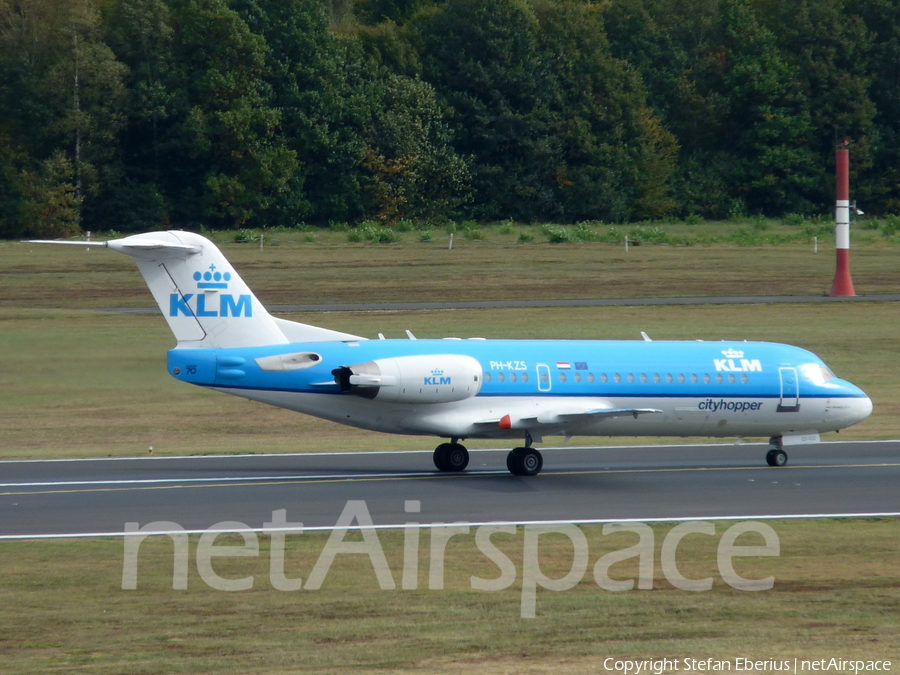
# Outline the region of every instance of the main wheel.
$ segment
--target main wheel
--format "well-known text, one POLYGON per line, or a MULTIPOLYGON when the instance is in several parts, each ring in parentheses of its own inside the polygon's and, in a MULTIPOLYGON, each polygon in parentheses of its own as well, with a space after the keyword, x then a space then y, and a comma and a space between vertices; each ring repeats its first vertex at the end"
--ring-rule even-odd
POLYGON ((783 449, 776 448, 769 450, 766 456, 767 465, 774 467, 780 467, 786 465, 788 460, 787 454, 783 449))
POLYGON ((469 460, 469 455, 467 449, 462 445, 458 443, 445 443, 438 446, 434 451, 433 460, 435 465, 440 471, 447 472, 458 472, 464 470, 468 464, 469 460))
POLYGON ((522 476, 532 476, 536 475, 541 471, 543 464, 543 459, 541 453, 537 450, 531 447, 520 447, 512 450, 509 454, 507 460, 507 464, 508 468, 513 475, 522 476))

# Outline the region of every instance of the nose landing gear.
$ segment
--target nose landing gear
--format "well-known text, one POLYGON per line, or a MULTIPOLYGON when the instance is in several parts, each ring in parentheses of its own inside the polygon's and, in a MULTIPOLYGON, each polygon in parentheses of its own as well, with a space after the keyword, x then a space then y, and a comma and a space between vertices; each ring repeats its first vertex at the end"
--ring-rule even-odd
POLYGON ((788 460, 788 456, 783 447, 782 439, 781 436, 770 438, 770 443, 776 447, 769 450, 766 456, 767 465, 774 467, 781 467, 787 464, 788 460))

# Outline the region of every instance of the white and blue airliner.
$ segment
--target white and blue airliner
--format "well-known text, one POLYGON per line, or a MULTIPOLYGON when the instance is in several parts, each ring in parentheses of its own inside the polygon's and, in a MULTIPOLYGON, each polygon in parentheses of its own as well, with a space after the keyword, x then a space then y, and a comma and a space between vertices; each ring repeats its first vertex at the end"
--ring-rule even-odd
POLYGON ((215 244, 195 233, 172 231, 140 234, 105 242, 39 242, 102 246, 133 257, 178 342, 168 353, 167 372, 177 380, 356 427, 388 433, 433 436, 449 439, 434 450, 434 465, 442 472, 464 471, 470 458, 460 441, 470 438, 523 440, 524 444, 510 451, 506 466, 514 475, 535 476, 543 467, 542 454, 532 446, 547 436, 642 436, 771 437, 767 464, 780 467, 788 461, 784 446, 819 442, 820 434, 854 425, 870 416, 873 404, 861 389, 839 378, 813 353, 793 346, 760 342, 634 341, 435 339, 371 339, 270 316, 215 244))

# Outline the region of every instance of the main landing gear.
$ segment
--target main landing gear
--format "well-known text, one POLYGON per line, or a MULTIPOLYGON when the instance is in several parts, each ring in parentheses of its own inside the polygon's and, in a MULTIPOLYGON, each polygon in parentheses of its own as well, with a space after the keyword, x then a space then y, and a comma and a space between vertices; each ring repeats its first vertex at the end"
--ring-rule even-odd
POLYGON ((770 439, 770 443, 776 447, 769 450, 766 456, 767 465, 774 467, 781 467, 787 464, 788 460, 788 454, 784 451, 781 437, 774 437, 770 439))
POLYGON ((469 455, 467 449, 453 438, 450 443, 443 443, 436 448, 433 455, 433 460, 437 469, 443 472, 456 472, 463 471, 469 463, 469 455))
POLYGON ((541 453, 536 449, 532 447, 532 436, 526 431, 526 442, 525 447, 514 448, 507 456, 507 468, 513 475, 520 476, 532 476, 536 475, 541 471, 543 464, 543 459, 541 453))
MULTIPOLYGON (((533 476, 538 474, 543 466, 543 459, 541 454, 537 449, 533 448, 531 435, 526 432, 526 447, 518 447, 509 452, 507 459, 507 468, 514 476, 533 476)), ((461 472, 468 466, 469 456, 467 449, 459 443, 457 438, 453 438, 450 443, 443 443, 436 448, 433 455, 433 460, 437 469, 443 472, 461 472)))

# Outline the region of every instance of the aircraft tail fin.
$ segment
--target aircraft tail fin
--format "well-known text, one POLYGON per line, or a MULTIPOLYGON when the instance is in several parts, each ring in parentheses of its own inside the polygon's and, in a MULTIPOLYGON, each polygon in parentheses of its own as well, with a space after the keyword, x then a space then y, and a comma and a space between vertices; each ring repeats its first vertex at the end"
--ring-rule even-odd
POLYGON ((359 340, 359 337, 275 318, 270 315, 214 243, 198 234, 180 231, 161 231, 135 235, 105 242, 76 242, 42 241, 33 243, 74 244, 96 247, 103 246, 133 257, 178 343, 179 348, 220 348, 262 346, 308 341, 359 340))

